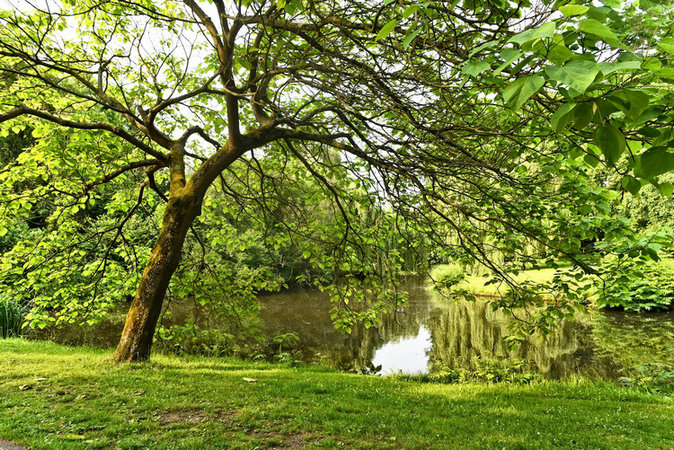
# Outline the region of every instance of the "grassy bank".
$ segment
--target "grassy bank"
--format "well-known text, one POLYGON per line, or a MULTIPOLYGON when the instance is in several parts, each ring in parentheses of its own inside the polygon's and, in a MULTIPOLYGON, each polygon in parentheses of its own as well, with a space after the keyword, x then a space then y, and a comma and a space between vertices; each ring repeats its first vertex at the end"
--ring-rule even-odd
MULTIPOLYGON (((456 277, 461 273, 461 280, 452 289, 469 292, 474 294, 488 296, 495 296, 502 295, 509 290, 505 284, 493 284, 485 285, 486 282, 492 278, 488 270, 478 274, 465 271, 457 264, 441 264, 434 267, 430 274, 433 279, 437 281, 442 281, 443 279, 456 277)), ((513 280, 519 283, 548 283, 552 281, 556 272, 565 269, 546 268, 541 269, 532 269, 519 271, 515 274, 510 274, 513 280)), ((668 279, 672 278, 670 274, 674 274, 674 258, 662 258, 660 261, 651 263, 651 267, 656 268, 659 273, 667 274, 668 279)))
MULTIPOLYGON (((501 295, 507 290, 507 286, 496 284, 484 285, 492 277, 487 274, 472 274, 468 273, 463 276, 463 279, 454 286, 454 289, 469 292, 480 295, 491 296, 501 295)), ((540 283, 551 282, 557 269, 549 268, 544 269, 526 270, 520 272, 512 277, 517 283, 529 282, 540 283)), ((435 267, 431 273, 432 278, 438 281, 442 279, 449 274, 452 275, 462 271, 457 265, 442 264, 435 267)))
POLYGON ((586 382, 568 383, 548 382, 532 385, 439 385, 346 374, 315 367, 294 368, 228 359, 183 358, 156 355, 150 364, 114 366, 109 352, 12 339, 0 341, 0 437, 34 448, 266 448, 270 447, 421 448, 550 448, 557 447, 666 448, 674 446, 674 403, 670 397, 653 396, 606 383, 586 382))

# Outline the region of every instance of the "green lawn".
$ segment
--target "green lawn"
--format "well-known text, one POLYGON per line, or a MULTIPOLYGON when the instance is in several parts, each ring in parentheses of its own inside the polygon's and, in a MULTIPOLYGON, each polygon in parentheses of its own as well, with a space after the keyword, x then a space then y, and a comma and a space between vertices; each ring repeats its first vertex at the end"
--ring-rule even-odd
MULTIPOLYGON (((484 285, 492 277, 487 275, 467 274, 464 279, 455 286, 455 289, 469 292, 481 295, 497 295, 502 294, 507 290, 507 286, 496 284, 484 285)), ((544 268, 546 269, 526 270, 520 272, 516 275, 512 275, 513 279, 520 283, 527 281, 539 283, 548 282, 552 281, 554 275, 557 269, 551 268, 544 268)), ((443 265, 434 266, 431 276, 438 281, 442 278, 444 273, 458 270, 457 266, 453 265, 443 265)))
POLYGON ((417 448, 542 448, 570 447, 591 448, 674 448, 674 402, 671 397, 646 394, 607 383, 581 381, 569 383, 543 382, 533 385, 440 385, 347 374, 311 366, 297 368, 229 359, 185 358, 156 355, 149 364, 115 366, 108 351, 65 347, 50 343, 0 339, 0 437, 33 448, 266 448, 270 447, 417 448))
MULTIPOLYGON (((493 284, 485 286, 484 283, 491 278, 487 277, 475 275, 468 275, 463 285, 459 283, 458 287, 466 290, 470 292, 489 295, 495 295, 499 294, 499 284, 493 284)), ((551 282, 557 269, 549 268, 545 269, 531 270, 527 270, 520 272, 512 277, 519 283, 527 281, 537 283, 551 282)), ((507 286, 500 286, 500 292, 503 293, 507 286)))
MULTIPOLYGON (((464 279, 455 286, 456 289, 465 291, 480 295, 486 295, 490 296, 504 294, 508 289, 506 285, 492 284, 484 286, 491 277, 490 275, 472 274, 467 274, 464 279)), ((533 269, 520 271, 515 275, 511 274, 514 280, 519 283, 527 282, 540 283, 544 283, 552 281, 556 271, 565 269, 545 268, 543 269, 533 269)), ((437 280, 441 279, 445 273, 453 273, 460 269, 454 264, 442 264, 434 267, 430 275, 437 280)), ((667 272, 674 272, 674 258, 663 258, 658 262, 653 264, 667 272)))

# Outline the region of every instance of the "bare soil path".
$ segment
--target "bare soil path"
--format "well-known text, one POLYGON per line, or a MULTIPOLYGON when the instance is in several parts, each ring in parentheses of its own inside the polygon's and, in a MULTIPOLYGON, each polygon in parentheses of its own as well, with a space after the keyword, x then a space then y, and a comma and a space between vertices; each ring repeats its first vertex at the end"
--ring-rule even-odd
POLYGON ((26 450, 25 448, 16 444, 6 441, 0 439, 0 450, 26 450))

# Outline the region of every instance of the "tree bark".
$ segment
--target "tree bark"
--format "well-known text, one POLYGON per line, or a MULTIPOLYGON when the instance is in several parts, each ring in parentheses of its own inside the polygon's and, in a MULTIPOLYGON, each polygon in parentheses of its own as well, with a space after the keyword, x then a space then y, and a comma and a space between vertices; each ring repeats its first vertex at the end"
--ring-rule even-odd
POLYGON ((184 196, 178 196, 170 198, 165 210, 160 234, 154 246, 148 263, 144 271, 136 294, 129 309, 120 341, 114 355, 114 359, 118 362, 135 362, 144 361, 149 358, 155 330, 161 311, 165 295, 171 278, 179 263, 183 245, 187 232, 191 224, 200 211, 200 202, 192 197, 184 196))

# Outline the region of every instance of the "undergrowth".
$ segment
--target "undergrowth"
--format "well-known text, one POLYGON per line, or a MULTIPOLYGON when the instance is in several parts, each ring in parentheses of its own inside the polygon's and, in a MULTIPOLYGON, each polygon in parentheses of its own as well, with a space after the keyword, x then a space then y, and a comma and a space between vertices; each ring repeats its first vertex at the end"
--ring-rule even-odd
POLYGON ((8 297, 0 296, 0 337, 4 339, 21 336, 25 313, 24 308, 16 301, 8 297))

